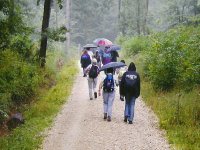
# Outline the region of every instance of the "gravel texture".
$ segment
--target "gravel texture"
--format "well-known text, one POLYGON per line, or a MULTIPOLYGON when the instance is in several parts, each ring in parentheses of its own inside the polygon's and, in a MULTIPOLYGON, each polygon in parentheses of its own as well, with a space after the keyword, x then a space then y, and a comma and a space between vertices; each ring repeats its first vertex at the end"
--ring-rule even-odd
POLYGON ((77 77, 73 88, 72 93, 67 103, 63 107, 59 114, 55 119, 53 126, 49 129, 41 149, 48 150, 169 150, 170 146, 165 138, 165 133, 159 130, 158 125, 158 120, 151 110, 146 107, 144 103, 140 98, 136 100, 135 109, 135 116, 133 124, 128 124, 123 122, 124 102, 120 101, 119 98, 118 90, 117 88, 116 97, 113 106, 113 112, 112 121, 108 122, 103 120, 103 103, 102 96, 94 100, 89 100, 88 88, 87 79, 82 77, 81 72, 77 77))

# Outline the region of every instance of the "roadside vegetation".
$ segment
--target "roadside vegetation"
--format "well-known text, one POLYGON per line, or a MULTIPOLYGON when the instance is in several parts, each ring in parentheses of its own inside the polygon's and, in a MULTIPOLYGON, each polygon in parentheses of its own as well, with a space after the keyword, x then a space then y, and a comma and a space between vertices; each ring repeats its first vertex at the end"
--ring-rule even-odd
MULTIPOLYGON (((20 81, 22 80, 24 84, 20 84, 22 87, 15 89, 17 94, 20 99, 16 99, 21 103, 16 106, 16 101, 14 101, 8 96, 4 109, 4 113, 9 112, 10 108, 14 109, 10 109, 15 112, 17 111, 22 113, 25 119, 25 123, 17 128, 11 131, 5 133, 0 138, 0 149, 4 150, 8 149, 36 149, 40 146, 45 135, 45 129, 50 126, 54 118, 60 110, 64 102, 66 102, 67 98, 70 94, 75 76, 77 72, 76 62, 72 61, 63 61, 63 65, 61 69, 56 68, 56 63, 56 59, 55 53, 50 53, 48 58, 52 60, 47 60, 47 62, 55 62, 55 63, 47 64, 47 66, 51 66, 51 69, 42 70, 38 68, 34 65, 29 65, 25 63, 19 66, 26 67, 26 69, 21 76, 17 74, 15 69, 11 69, 16 75, 12 84, 8 85, 9 89, 14 89, 16 85, 14 81, 20 81), (37 75, 33 75, 32 81, 31 78, 27 79, 28 83, 23 81, 27 81, 25 77, 31 73, 29 72, 33 72, 37 75), (29 91, 33 89, 31 93, 25 90, 29 91), (22 78, 20 77, 23 76, 26 76, 22 78), (31 86, 27 84, 33 85, 31 86)), ((19 67, 17 64, 12 66, 19 67)))
POLYGON ((144 36, 129 38, 122 37, 118 39, 118 42, 123 45, 124 50, 123 54, 126 58, 131 56, 131 61, 135 62, 138 68, 138 70, 142 78, 142 97, 146 104, 151 107, 160 119, 160 127, 166 130, 169 142, 177 149, 192 150, 200 149, 200 98, 200 45, 199 41, 200 35, 200 28, 191 26, 183 27, 185 26, 180 26, 166 32, 153 34, 148 36, 144 36))

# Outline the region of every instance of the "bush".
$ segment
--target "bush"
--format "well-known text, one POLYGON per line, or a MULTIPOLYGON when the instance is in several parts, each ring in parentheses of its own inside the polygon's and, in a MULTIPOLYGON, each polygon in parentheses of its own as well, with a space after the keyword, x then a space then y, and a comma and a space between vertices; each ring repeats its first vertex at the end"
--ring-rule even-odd
POLYGON ((129 56, 131 55, 135 55, 142 51, 146 49, 147 46, 148 48, 148 41, 146 37, 142 36, 140 37, 134 37, 130 39, 123 43, 123 47, 126 51, 128 56, 129 54, 129 56))
POLYGON ((0 110, 5 113, 9 111, 10 107, 14 106, 14 105, 28 102, 29 99, 34 95, 36 88, 39 84, 41 81, 39 70, 36 65, 32 64, 29 64, 22 59, 17 53, 9 50, 4 50, 4 51, 0 53, 0 69, 1 67, 0 74, 0 110))
POLYGON ((168 90, 172 88, 176 85, 183 89, 190 90, 194 87, 200 84, 200 56, 199 49, 200 45, 198 41, 200 34, 199 28, 195 28, 191 27, 188 28, 184 27, 179 27, 178 29, 174 29, 162 34, 161 33, 151 36, 152 41, 149 47, 145 50, 146 55, 145 66, 145 74, 153 84, 154 88, 164 90, 168 90))

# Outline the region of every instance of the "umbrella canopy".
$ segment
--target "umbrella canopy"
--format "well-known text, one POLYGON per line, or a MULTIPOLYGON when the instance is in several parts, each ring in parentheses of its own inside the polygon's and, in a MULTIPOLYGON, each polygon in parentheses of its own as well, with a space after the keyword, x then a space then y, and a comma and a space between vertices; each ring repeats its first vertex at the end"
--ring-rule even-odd
POLYGON ((107 49, 108 52, 113 51, 121 50, 121 47, 117 45, 112 45, 111 47, 107 49))
POLYGON ((84 48, 97 48, 97 46, 93 44, 86 44, 86 45, 82 47, 84 48))
POLYGON ((113 43, 109 40, 105 38, 98 38, 93 41, 97 46, 111 46, 113 43))
POLYGON ((127 65, 121 62, 111 62, 101 67, 100 70, 101 71, 105 70, 109 68, 117 68, 122 67, 127 65))

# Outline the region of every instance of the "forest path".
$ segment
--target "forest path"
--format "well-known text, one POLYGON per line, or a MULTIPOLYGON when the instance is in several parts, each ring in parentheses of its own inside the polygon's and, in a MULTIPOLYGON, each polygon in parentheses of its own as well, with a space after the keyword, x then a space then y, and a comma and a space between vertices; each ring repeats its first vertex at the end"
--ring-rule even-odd
POLYGON ((118 88, 117 87, 116 97, 113 106, 113 110, 112 121, 108 122, 103 120, 103 103, 102 96, 94 100, 89 100, 87 79, 82 77, 81 70, 75 81, 71 96, 69 98, 68 102, 64 104, 63 108, 56 118, 52 127, 49 131, 47 136, 44 141, 42 148, 45 150, 169 150, 170 146, 167 141, 164 137, 164 133, 158 129, 158 122, 156 116, 145 105, 140 99, 136 99, 135 116, 134 121, 132 125, 123 122, 124 102, 119 100, 118 88))

